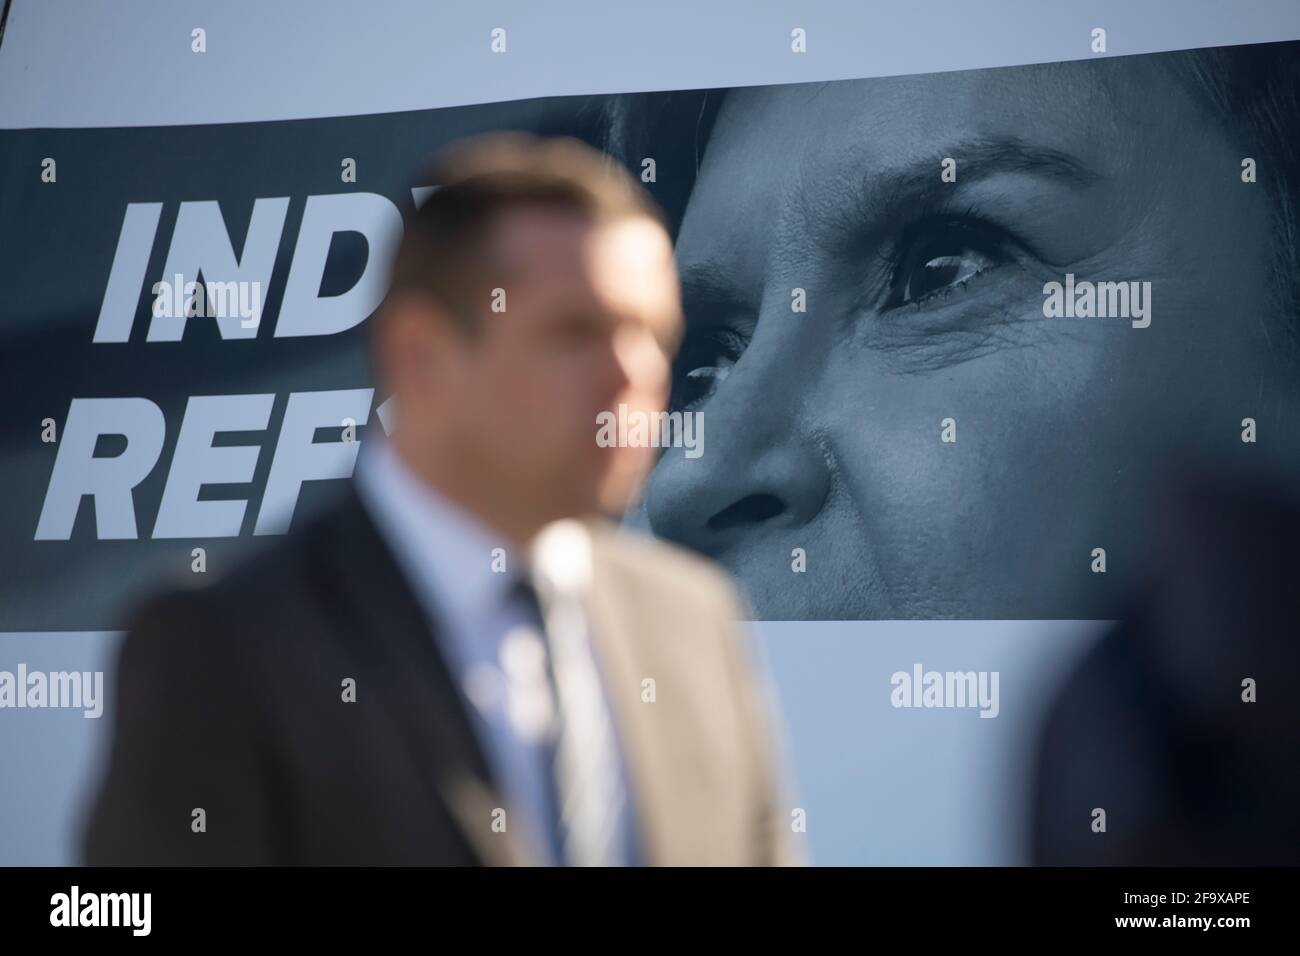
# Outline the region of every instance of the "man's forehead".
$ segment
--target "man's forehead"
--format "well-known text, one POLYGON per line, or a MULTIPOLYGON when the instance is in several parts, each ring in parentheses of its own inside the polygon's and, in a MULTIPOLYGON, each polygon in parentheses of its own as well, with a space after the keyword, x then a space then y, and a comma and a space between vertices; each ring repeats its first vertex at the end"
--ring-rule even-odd
POLYGON ((571 294, 582 292, 595 296, 621 297, 654 294, 666 283, 675 284, 671 242, 662 227, 648 217, 633 217, 597 223, 563 210, 522 209, 505 214, 496 226, 494 241, 499 260, 505 271, 519 281, 549 286, 558 294, 563 286, 571 294))
POLYGON ((669 350, 679 337, 682 318, 680 290, 671 242, 662 226, 647 217, 633 217, 597 224, 565 210, 511 210, 494 223, 491 246, 496 265, 493 286, 505 288, 509 302, 531 316, 604 318, 614 324, 628 321, 645 324, 669 350))
POLYGON ((509 272, 524 273, 536 267, 580 256, 585 238, 592 228, 592 223, 576 211, 536 205, 529 205, 503 211, 497 214, 491 226, 489 237, 490 246, 500 265, 509 272))

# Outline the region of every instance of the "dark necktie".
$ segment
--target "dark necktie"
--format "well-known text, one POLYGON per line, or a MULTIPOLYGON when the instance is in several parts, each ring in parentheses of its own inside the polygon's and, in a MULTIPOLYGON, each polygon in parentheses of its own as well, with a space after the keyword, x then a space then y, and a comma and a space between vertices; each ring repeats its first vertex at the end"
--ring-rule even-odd
POLYGON ((569 865, 617 865, 629 862, 627 848, 627 796, 623 783, 615 733, 589 643, 586 615, 579 599, 549 588, 546 612, 531 581, 520 579, 513 592, 538 625, 547 646, 547 672, 555 697, 555 719, 551 733, 546 735, 543 750, 550 769, 552 805, 548 809, 553 832, 547 836, 559 852, 559 860, 569 865))

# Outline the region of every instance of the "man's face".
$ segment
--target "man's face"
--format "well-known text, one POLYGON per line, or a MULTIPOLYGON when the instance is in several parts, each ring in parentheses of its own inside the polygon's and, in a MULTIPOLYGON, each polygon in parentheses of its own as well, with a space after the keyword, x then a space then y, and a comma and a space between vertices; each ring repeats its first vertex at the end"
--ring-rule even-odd
POLYGON ((644 516, 655 532, 713 555, 737 573, 762 618, 1089 617, 1135 564, 1140 542, 1128 541, 1168 454, 1241 449, 1240 419, 1264 411, 1261 397, 1293 391, 1270 343, 1267 268, 1272 248, 1267 194, 1239 179, 1243 154, 1156 62, 1132 58, 1014 69, 732 91, 723 103, 678 240, 688 334, 675 369, 673 407, 702 410, 710 437, 706 453, 695 461, 670 448, 647 483, 644 516), (1044 283, 1076 280, 1151 282, 1152 325, 1140 330, 1121 318, 1044 318, 1044 283), (1091 573, 1092 548, 1108 549, 1108 575, 1091 573), (956 159, 956 182, 941 181, 943 158, 956 159), (956 443, 941 442, 943 420, 954 419, 956 443), (805 549, 806 573, 791 571, 795 548, 805 549), (806 312, 791 309, 795 289, 804 289, 806 312))
POLYGON ((500 264, 500 279, 489 284, 502 290, 504 311, 481 310, 482 336, 457 343, 453 419, 457 423, 458 445, 490 475, 502 476, 521 509, 549 520, 598 511, 617 514, 627 505, 653 461, 649 449, 601 447, 596 440, 598 415, 624 404, 647 411, 663 409, 669 395, 670 367, 666 347, 679 332, 680 296, 670 240, 661 227, 645 217, 596 226, 570 213, 539 207, 508 212, 494 226, 490 261, 500 264))

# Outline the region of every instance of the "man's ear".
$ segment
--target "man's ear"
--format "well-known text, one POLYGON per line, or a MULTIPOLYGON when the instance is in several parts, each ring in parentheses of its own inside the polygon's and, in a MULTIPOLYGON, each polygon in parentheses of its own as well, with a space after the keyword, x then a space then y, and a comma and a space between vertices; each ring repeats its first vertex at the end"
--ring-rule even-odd
POLYGON ((447 317, 439 314, 437 305, 430 297, 413 292, 394 294, 386 301, 375 328, 374 347, 380 377, 393 393, 426 387, 430 377, 437 375, 438 366, 447 360, 452 329, 447 317))

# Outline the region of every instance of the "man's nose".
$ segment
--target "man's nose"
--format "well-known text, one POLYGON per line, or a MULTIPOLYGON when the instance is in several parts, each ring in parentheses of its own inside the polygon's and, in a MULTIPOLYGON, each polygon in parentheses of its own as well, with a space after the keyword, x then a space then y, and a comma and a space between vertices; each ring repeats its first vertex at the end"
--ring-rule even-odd
POLYGON ((629 392, 636 398, 656 404, 666 401, 670 367, 667 359, 655 343, 653 336, 644 328, 631 327, 617 330, 608 340, 602 354, 604 374, 598 378, 610 400, 629 392))
POLYGON ((691 459, 680 448, 667 448, 651 476, 645 494, 647 519, 656 534, 708 554, 717 554, 758 531, 802 528, 823 508, 831 487, 829 448, 809 429, 800 424, 788 389, 781 388, 771 374, 780 371, 754 363, 746 368, 747 351, 699 412, 703 417, 703 453, 691 459))

